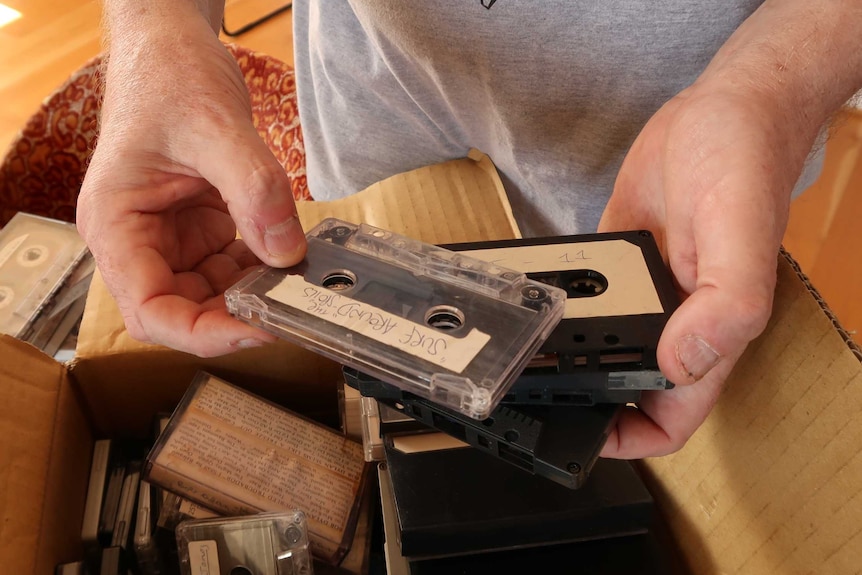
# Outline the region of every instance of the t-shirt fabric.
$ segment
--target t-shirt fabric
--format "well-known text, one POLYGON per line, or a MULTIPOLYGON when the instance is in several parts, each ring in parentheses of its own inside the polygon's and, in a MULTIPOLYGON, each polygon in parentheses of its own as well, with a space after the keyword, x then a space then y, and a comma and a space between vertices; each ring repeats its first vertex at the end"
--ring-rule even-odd
MULTIPOLYGON (((296 0, 293 5, 298 104, 305 145, 309 191, 316 200, 337 199, 394 174, 466 155, 472 147, 487 153, 496 165, 525 237, 595 232, 625 154, 646 122, 668 100, 693 82, 736 28, 760 5, 760 0, 631 0, 624 2, 577 0, 296 0)), ((819 161, 810 162, 797 188, 806 187, 819 173, 819 161)))

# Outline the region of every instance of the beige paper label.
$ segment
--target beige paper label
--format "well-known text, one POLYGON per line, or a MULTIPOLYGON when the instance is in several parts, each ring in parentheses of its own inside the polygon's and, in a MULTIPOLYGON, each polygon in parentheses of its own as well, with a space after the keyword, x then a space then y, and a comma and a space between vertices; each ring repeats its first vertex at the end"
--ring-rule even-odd
POLYGON ((325 320, 427 361, 456 373, 461 373, 469 365, 491 338, 474 327, 464 338, 455 338, 436 329, 409 321, 369 304, 355 300, 339 293, 310 283, 298 275, 288 274, 281 283, 267 292, 267 296, 286 305, 318 316, 325 320))
POLYGON ((564 319, 595 317, 604 317, 662 313, 663 309, 641 249, 636 245, 624 240, 601 241, 564 244, 556 244, 475 250, 464 252, 475 258, 526 273, 564 271, 584 269, 599 272, 607 279, 608 286, 605 292, 593 297, 569 298, 565 304, 564 319))
POLYGON ((220 571, 218 555, 218 549, 216 541, 209 540, 203 541, 192 541, 188 543, 189 561, 190 570, 193 575, 221 575, 220 571))

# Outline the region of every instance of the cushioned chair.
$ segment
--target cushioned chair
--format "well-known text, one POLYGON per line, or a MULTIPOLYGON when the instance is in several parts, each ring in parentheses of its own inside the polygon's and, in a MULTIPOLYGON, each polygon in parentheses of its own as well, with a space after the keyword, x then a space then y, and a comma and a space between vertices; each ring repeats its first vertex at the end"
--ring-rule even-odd
MULTIPOLYGON (((101 57, 97 56, 76 71, 42 103, 13 141, 0 167, 0 226, 4 225, 18 210, 70 222, 74 221, 76 200, 97 137, 101 82, 100 75, 101 57)), ((250 92, 254 124, 291 178, 294 196, 297 200, 310 200, 305 175, 304 149, 297 111, 294 72, 290 66, 272 57, 229 43, 227 48, 236 58, 250 92)))

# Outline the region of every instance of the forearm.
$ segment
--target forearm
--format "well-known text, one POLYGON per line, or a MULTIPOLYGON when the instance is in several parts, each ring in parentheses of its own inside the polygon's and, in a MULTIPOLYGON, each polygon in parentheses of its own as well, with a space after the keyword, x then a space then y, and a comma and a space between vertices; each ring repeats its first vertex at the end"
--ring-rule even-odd
POLYGON ((224 0, 154 0, 142 3, 135 0, 103 0, 105 37, 107 48, 114 44, 122 45, 144 38, 171 25, 195 27, 205 23, 217 36, 220 30, 224 11, 224 0))
POLYGON ((862 51, 859 40, 862 36, 862 4, 857 0, 768 0, 730 37, 692 88, 703 87, 757 100, 780 120, 787 141, 810 147, 818 132, 830 118, 862 85, 862 51))

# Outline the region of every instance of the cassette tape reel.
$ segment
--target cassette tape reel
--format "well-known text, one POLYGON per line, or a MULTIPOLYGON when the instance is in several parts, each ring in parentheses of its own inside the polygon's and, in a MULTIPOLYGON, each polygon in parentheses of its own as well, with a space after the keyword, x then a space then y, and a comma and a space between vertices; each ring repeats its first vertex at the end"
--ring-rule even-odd
POLYGON ((0 232, 0 332, 19 337, 25 334, 43 307, 88 251, 73 225, 67 223, 18 212, 0 232))
POLYGON ((260 268, 225 293, 228 310, 238 318, 406 390, 477 419, 487 417, 562 317, 567 296, 562 289, 531 280, 523 273, 370 226, 328 219, 309 232, 306 260, 291 269, 260 268))
POLYGON ((220 574, 225 575, 312 575, 313 569, 308 544, 307 528, 305 515, 300 511, 267 513, 251 516, 183 521, 177 526, 176 535, 182 575, 220 574))

